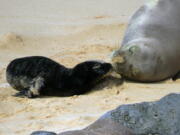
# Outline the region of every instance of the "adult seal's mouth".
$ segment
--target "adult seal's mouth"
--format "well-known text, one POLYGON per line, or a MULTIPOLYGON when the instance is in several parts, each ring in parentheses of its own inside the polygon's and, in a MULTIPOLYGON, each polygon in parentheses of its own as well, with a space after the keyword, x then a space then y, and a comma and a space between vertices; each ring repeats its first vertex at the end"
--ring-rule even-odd
POLYGON ((114 50, 116 51, 113 51, 110 57, 113 64, 114 63, 124 63, 124 58, 122 54, 119 50, 114 50))
POLYGON ((114 50, 116 51, 113 51, 110 57, 111 61, 111 63, 115 72, 119 74, 122 74, 123 72, 123 67, 125 66, 123 66, 125 62, 125 59, 122 54, 119 50, 114 50))

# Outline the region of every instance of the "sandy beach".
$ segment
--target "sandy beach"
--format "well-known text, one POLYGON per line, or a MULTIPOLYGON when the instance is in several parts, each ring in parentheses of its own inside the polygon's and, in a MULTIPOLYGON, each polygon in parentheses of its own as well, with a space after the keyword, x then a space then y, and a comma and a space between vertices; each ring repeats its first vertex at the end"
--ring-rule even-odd
POLYGON ((98 85, 91 91, 84 95, 68 97, 47 97, 32 99, 13 97, 12 95, 17 92, 7 84, 5 76, 6 65, 13 59, 25 56, 40 55, 48 57, 68 67, 72 67, 78 63, 87 60, 100 60, 109 61, 109 57, 113 50, 119 47, 121 42, 127 25, 128 19, 139 6, 143 4, 144 0, 135 0, 131 1, 115 0, 110 1, 106 0, 91 1, 85 0, 76 0, 76 2, 64 0, 54 0, 50 1, 46 0, 35 0, 29 1, 17 0, 13 0, 10 2, 1 0, 2 4, 0 6, 0 50, 0 135, 27 135, 36 130, 45 130, 59 132, 74 129, 80 129, 88 125, 96 120, 100 116, 106 112, 122 104, 135 103, 145 101, 154 101, 169 93, 176 92, 180 92, 180 80, 175 81, 169 80, 157 83, 137 83, 129 81, 123 81, 116 79, 108 78, 98 85))

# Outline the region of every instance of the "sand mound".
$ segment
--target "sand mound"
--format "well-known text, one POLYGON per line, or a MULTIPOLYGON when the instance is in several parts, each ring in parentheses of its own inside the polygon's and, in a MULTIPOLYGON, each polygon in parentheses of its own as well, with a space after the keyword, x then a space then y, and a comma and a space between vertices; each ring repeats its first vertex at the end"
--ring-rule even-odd
POLYGON ((18 48, 20 48, 24 46, 23 40, 22 37, 13 33, 9 33, 2 35, 0 38, 0 49, 15 49, 15 47, 18 48))

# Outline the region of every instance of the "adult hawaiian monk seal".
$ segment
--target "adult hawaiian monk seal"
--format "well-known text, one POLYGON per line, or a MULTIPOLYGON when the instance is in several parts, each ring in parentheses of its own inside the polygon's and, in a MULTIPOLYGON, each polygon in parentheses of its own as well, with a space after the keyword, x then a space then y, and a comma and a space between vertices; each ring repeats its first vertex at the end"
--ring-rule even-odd
POLYGON ((125 78, 132 80, 144 82, 152 82, 161 81, 169 78, 173 78, 173 81, 179 77, 180 65, 180 31, 180 0, 152 0, 143 6, 138 10, 135 13, 132 17, 127 28, 121 47, 117 50, 113 52, 112 57, 112 62, 115 70, 125 78))

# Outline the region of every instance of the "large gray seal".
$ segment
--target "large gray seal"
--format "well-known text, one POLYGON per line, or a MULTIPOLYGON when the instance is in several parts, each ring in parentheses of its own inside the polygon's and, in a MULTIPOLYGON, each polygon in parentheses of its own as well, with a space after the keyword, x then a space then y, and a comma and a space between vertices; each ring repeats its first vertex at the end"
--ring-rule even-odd
POLYGON ((180 56, 180 0, 151 0, 150 2, 141 7, 135 13, 131 18, 121 45, 120 49, 113 52, 112 57, 112 62, 116 71, 124 77, 132 80, 146 82, 152 82, 161 81, 170 78, 176 79, 179 75, 180 67, 180 60, 179 62, 180 56))

